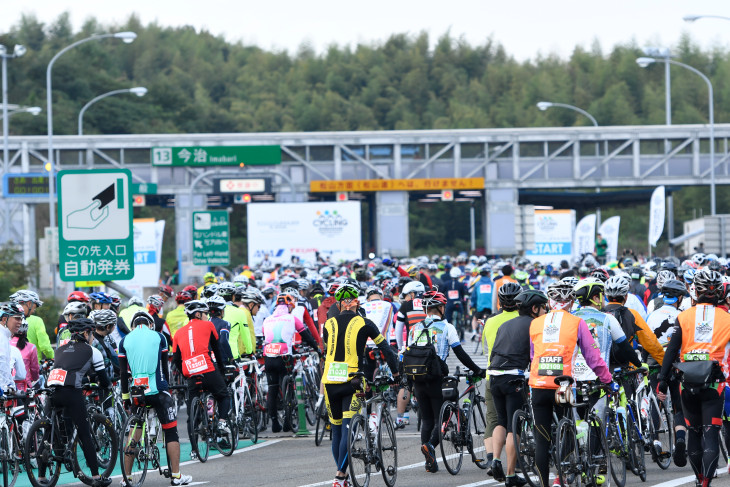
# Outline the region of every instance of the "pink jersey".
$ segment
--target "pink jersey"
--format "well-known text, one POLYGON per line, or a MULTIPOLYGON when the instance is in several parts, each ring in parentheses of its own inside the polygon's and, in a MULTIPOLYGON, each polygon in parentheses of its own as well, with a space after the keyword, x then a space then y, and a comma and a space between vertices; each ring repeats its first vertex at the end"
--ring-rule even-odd
MULTIPOLYGON (((20 351, 26 370, 26 377, 24 382, 28 389, 30 388, 34 382, 38 380, 39 376, 39 365, 37 351, 35 345, 29 342, 27 342, 24 348, 20 351)), ((18 337, 11 337, 11 345, 17 347, 18 337)), ((18 390, 23 390, 26 388, 20 389, 18 390)))
POLYGON ((263 331, 265 340, 264 351, 264 355, 268 357, 273 357, 291 354, 292 346, 295 333, 305 331, 307 328, 301 320, 292 314, 289 314, 288 307, 284 305, 276 306, 274 313, 263 321, 263 331))

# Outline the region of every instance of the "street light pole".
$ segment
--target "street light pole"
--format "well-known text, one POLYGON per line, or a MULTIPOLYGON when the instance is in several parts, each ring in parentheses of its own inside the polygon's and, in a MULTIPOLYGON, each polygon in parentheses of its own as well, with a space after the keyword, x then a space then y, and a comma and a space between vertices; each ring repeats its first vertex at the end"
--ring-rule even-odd
POLYGON ((710 184, 711 212, 713 216, 716 214, 716 195, 715 172, 715 168, 714 117, 714 100, 713 87, 711 81, 704 73, 689 65, 667 58, 658 58, 642 57, 637 59, 637 64, 641 67, 646 67, 651 64, 658 62, 664 62, 670 64, 679 66, 689 70, 701 77, 706 83, 708 87, 709 109, 710 153, 710 168, 711 180, 710 184))
MULTIPOLYGON (((86 111, 90 106, 103 99, 112 96, 119 94, 131 93, 139 97, 143 96, 147 93, 147 89, 144 87, 136 87, 128 89, 120 89, 111 91, 98 96, 94 98, 84 105, 80 111, 78 117, 78 135, 83 136, 83 117, 86 111)), ((80 152, 79 157, 79 165, 82 165, 82 155, 80 152)))
POLYGON ((544 111, 552 107, 560 107, 569 109, 580 113, 589 118, 595 127, 598 127, 599 125, 596 119, 591 114, 584 110, 575 106, 569 104, 549 102, 545 101, 537 102, 537 106, 540 110, 544 111))

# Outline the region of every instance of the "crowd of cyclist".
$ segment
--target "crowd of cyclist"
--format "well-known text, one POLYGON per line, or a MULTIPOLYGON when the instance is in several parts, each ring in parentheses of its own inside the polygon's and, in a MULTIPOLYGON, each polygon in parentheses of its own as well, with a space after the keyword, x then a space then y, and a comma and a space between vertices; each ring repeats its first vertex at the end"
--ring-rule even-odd
MULTIPOLYGON (((130 384, 144 388, 146 404, 154 408, 163 428, 172 486, 189 484, 193 478, 180 472, 180 445, 170 387, 172 370, 214 395, 221 421, 229 415, 232 400, 223 373, 242 359, 260 357, 269 383, 266 408, 273 432, 290 431, 293 425, 279 422, 277 407, 280 386, 290 367, 296 345, 305 344, 323 359, 319 400, 325 402, 332 430, 332 450, 336 467, 333 487, 349 486, 347 462, 348 423, 358 409, 358 393, 365 385, 354 374, 360 370, 372 378, 381 356, 398 391, 396 428, 409 424, 409 392, 417 399, 422 449, 428 473, 438 472, 435 449, 438 444, 443 380, 448 374, 447 359, 451 351, 477 377, 485 378, 487 473, 510 487, 526 484, 516 472, 517 454, 511 431, 514 412, 525 407, 524 381, 528 383, 535 425, 536 461, 540 485, 549 486, 549 455, 554 417, 565 417, 571 405, 556 399, 560 391, 556 376, 601 383, 614 393, 623 385, 627 396, 632 396, 631 384, 615 382, 611 372, 623 368, 653 367, 652 387, 661 400, 670 395, 675 429, 673 452, 662 451, 657 441, 650 445, 653 456, 672 454, 675 465, 682 467, 689 461, 700 487, 708 486, 715 474, 724 415, 730 344, 730 288, 726 261, 698 253, 688 260, 657 259, 641 264, 630 259, 602 266, 589 256, 578 265, 543 266, 520 258, 501 262, 473 256, 419 258, 406 264, 384 258, 333 266, 325 262, 271 266, 268 262, 242 272, 228 281, 208 272, 201 287, 187 286, 177 292, 165 284, 145 301, 133 296, 122 310, 120 297, 114 293, 73 291, 57 323, 55 350, 42 320, 33 313, 43 304, 36 292, 21 289, 0 306, 0 388, 6 394, 44 386, 54 390, 47 407, 63 408, 65 423, 76 427, 94 486, 109 486, 111 479, 100 477, 81 387, 90 380, 104 388, 118 382, 126 405, 130 401, 130 384), (480 342, 488 367, 480 369, 463 347, 468 340, 480 342), (53 363, 44 384, 40 363, 53 363), (506 449, 506 466, 499 459, 506 449)), ((592 406, 602 407, 601 391, 586 398, 592 406)))

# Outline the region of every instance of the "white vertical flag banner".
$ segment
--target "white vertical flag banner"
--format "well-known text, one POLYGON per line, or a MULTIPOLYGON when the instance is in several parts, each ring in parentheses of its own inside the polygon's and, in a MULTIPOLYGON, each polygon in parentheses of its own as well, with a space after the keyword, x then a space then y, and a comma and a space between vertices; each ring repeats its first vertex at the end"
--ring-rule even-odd
POLYGON ((574 237, 575 258, 579 258, 585 254, 593 254, 595 247, 595 239, 596 213, 587 215, 579 221, 576 227, 574 237))
POLYGON ((648 238, 649 244, 654 247, 664 231, 665 218, 665 186, 659 186, 653 191, 650 203, 650 220, 648 238))
POLYGON ((604 221, 599 228, 598 233, 606 240, 607 244, 606 261, 609 262, 617 259, 618 241, 620 222, 620 216, 614 216, 604 221))

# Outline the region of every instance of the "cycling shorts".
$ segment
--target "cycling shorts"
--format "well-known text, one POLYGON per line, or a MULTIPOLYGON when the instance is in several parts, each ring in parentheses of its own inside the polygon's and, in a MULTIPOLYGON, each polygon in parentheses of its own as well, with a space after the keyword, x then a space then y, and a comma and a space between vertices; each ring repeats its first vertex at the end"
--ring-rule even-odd
POLYGON ((164 430, 168 430, 177 427, 176 410, 172 397, 168 391, 161 391, 156 394, 145 396, 145 401, 147 405, 153 407, 164 430))

